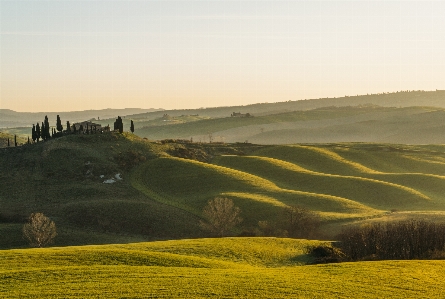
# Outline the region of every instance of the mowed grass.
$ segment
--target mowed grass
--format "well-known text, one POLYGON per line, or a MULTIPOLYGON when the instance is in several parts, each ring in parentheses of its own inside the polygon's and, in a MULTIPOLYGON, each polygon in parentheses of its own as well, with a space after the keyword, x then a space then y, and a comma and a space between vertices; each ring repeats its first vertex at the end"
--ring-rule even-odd
POLYGON ((303 252, 306 246, 319 244, 319 241, 270 238, 224 238, 215 239, 186 240, 114 245, 0 251, 0 296, 7 298, 141 298, 442 298, 445 294, 445 283, 441 276, 445 268, 445 261, 400 261, 366 262, 319 265, 303 265, 311 259, 303 252))

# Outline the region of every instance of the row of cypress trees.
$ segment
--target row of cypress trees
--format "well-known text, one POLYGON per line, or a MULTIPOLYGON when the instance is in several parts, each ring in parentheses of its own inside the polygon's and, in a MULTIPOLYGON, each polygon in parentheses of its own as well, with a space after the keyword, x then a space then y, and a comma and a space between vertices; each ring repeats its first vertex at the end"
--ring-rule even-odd
MULTIPOLYGON (((57 115, 56 126, 55 130, 53 127, 50 135, 50 127, 47 115, 43 121, 40 126, 38 122, 35 126, 33 123, 32 132, 32 139, 34 143, 39 141, 41 139, 45 141, 53 137, 60 137, 64 130, 61 120, 59 115, 57 115)), ((114 130, 118 130, 121 134, 123 131, 123 124, 122 119, 119 115, 114 124, 114 130)), ((71 130, 71 126, 69 121, 66 122, 66 128, 65 132, 69 134, 72 133, 77 133, 76 126, 73 127, 73 131, 71 130)), ((131 119, 130 131, 134 134, 134 124, 131 119)), ((83 127, 81 124, 79 131, 83 131, 83 127)))

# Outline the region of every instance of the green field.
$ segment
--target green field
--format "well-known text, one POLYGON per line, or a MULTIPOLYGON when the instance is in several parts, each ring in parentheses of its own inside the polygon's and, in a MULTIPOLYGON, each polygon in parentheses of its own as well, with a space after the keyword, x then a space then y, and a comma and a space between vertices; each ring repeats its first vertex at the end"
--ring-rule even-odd
MULTIPOLYGON (((331 241, 344 227, 380 221, 391 221, 415 218, 445 221, 445 145, 405 145, 381 143, 303 143, 292 145, 257 145, 246 143, 194 143, 152 141, 128 133, 110 134, 72 135, 35 144, 0 149, 0 249, 0 298, 98 298, 319 298, 441 298, 445 296, 442 274, 445 269, 445 261, 389 261, 310 265, 312 258, 306 254, 306 248, 324 241, 263 237, 258 221, 266 221, 273 226, 282 223, 285 207, 302 206, 320 216, 321 226, 317 238, 331 241), (241 210, 242 223, 230 232, 230 236, 259 236, 212 239, 199 225, 205 205, 215 197, 229 197, 241 210), (32 212, 42 212, 56 223, 58 234, 52 248, 30 249, 22 236, 22 226, 32 212)), ((182 125, 193 126, 201 122, 219 122, 211 119, 184 118, 182 125)), ((257 122, 263 118, 221 120, 257 122)), ((175 124, 162 124, 173 129, 175 124)))
POLYGON ((304 265, 312 259, 304 253, 306 246, 321 243, 316 241, 270 238, 223 238, 156 242, 115 245, 90 246, 38 249, 0 250, 0 296, 6 298, 98 298, 270 298, 443 298, 445 284, 442 277, 445 266, 445 261, 401 261, 365 262, 317 265, 304 265))
POLYGON ((259 220, 273 224, 282 221, 284 208, 290 206, 304 207, 319 215, 322 222, 320 238, 331 239, 346 225, 369 221, 399 219, 410 217, 445 219, 445 145, 410 146, 389 144, 351 143, 280 145, 171 143, 152 142, 127 133, 124 134, 74 135, 22 147, 3 149, 0 156, 0 168, 7 170, 0 173, 0 248, 22 248, 28 246, 21 235, 21 226, 32 212, 42 212, 56 222, 59 234, 54 243, 58 246, 138 242, 152 240, 209 237, 199 226, 204 206, 214 197, 228 197, 240 208, 243 221, 230 235, 257 234, 259 220), (116 180, 112 185, 103 182, 111 179, 116 180))

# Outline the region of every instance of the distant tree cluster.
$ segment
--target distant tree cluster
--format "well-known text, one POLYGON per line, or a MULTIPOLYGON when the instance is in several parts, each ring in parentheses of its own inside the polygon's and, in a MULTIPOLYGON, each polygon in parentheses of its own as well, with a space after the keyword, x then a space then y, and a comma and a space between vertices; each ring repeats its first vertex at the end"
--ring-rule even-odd
POLYGON ((262 236, 289 237, 294 238, 316 238, 320 236, 320 232, 319 230, 321 223, 320 217, 314 212, 305 208, 297 206, 289 206, 284 208, 280 216, 278 221, 274 222, 266 221, 258 221, 258 228, 255 234, 262 236))
POLYGON ((442 257, 445 246, 445 223, 437 223, 420 220, 406 220, 406 221, 383 223, 375 223, 364 226, 347 229, 338 236, 338 246, 345 255, 347 260, 375 260, 398 259, 418 259, 442 257))
MULTIPOLYGON (((55 128, 51 128, 49 124, 48 118, 46 115, 44 121, 40 124, 38 123, 32 126, 31 138, 33 143, 39 142, 41 140, 45 141, 49 139, 63 136, 69 134, 91 134, 99 132, 101 133, 104 131, 109 131, 109 125, 102 129, 100 125, 89 122, 87 122, 85 127, 82 123, 78 124, 71 125, 69 121, 66 122, 66 129, 64 130, 61 119, 59 115, 57 115, 56 124, 55 128)), ((114 124, 114 130, 123 133, 123 123, 122 119, 119 115, 114 124)), ((134 123, 131 119, 130 130, 134 134, 134 123)), ((9 138, 8 140, 8 147, 9 145, 9 138)))

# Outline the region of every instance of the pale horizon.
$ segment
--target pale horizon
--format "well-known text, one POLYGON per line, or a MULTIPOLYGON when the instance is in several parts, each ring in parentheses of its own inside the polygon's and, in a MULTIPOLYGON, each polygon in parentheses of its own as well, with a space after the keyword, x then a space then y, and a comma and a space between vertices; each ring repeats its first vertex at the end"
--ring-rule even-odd
POLYGON ((192 109, 361 95, 408 90, 432 91, 445 88, 445 1, 439 1, 244 1, 204 0, 102 1, 88 0, 34 1, 0 0, 0 108, 23 112, 57 112, 108 109, 123 109, 127 106, 160 109, 192 109))

